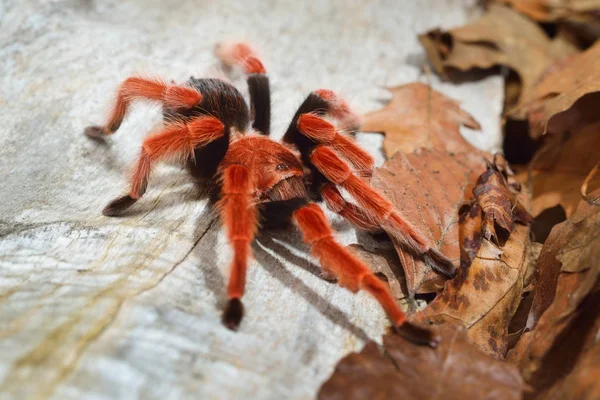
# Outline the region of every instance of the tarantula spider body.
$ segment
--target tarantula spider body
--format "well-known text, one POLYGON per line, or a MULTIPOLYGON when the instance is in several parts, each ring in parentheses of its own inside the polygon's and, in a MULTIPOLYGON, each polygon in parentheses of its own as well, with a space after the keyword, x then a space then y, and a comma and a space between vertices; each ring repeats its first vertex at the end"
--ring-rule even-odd
POLYGON ((119 128, 133 100, 153 101, 162 105, 165 121, 163 129, 144 140, 128 194, 111 201, 102 213, 108 216, 116 216, 144 195, 152 168, 157 162, 174 158, 183 161, 192 175, 217 183, 219 193, 217 204, 233 253, 228 289, 228 303, 223 315, 224 324, 231 329, 237 329, 243 316, 242 298, 251 246, 262 216, 264 226, 269 226, 273 220, 280 222, 292 220, 299 229, 326 273, 336 276, 340 285, 352 291, 366 290, 376 298, 399 331, 417 342, 435 345, 437 341, 430 332, 409 324, 386 284, 376 277, 364 262, 335 240, 329 223, 320 207, 310 199, 322 199, 328 207, 359 228, 372 231, 383 228, 438 271, 451 277, 455 272, 453 264, 429 245, 427 240, 382 196, 365 180, 374 166, 371 156, 338 130, 327 118, 337 120, 339 125, 356 128, 359 120, 344 101, 329 90, 318 90, 310 94, 297 111, 281 143, 270 139, 270 90, 265 68, 252 50, 245 43, 217 47, 217 54, 228 65, 242 67, 247 75, 250 99, 250 109, 239 91, 229 83, 218 79, 191 79, 184 85, 167 84, 161 81, 133 77, 124 81, 119 90, 113 111, 106 125, 88 127, 84 132, 91 137, 99 137, 112 134, 119 128), (355 201, 349 203, 337 188, 343 188, 355 201))

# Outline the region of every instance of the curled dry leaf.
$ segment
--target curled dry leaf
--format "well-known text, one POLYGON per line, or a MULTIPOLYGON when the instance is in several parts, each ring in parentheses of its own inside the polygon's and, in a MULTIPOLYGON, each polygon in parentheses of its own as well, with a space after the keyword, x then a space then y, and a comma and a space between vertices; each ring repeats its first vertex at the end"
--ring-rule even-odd
POLYGON ((418 346, 395 334, 385 335, 383 339, 384 349, 382 353, 374 342, 369 342, 360 353, 350 354, 340 361, 330 379, 324 383, 320 390, 318 398, 322 400, 347 399, 435 399, 442 398, 446 400, 463 399, 520 399, 523 389, 522 379, 514 366, 494 359, 482 352, 470 342, 463 327, 444 326, 439 329, 442 340, 440 346, 434 349, 424 346, 418 346))
MULTIPOLYGON (((533 196, 532 213, 537 215, 546 209, 560 204, 568 216, 572 215, 581 198, 581 187, 590 172, 600 160, 599 152, 591 150, 600 148, 600 116, 597 111, 600 101, 600 43, 585 52, 574 57, 556 68, 542 79, 536 86, 525 106, 528 112, 531 131, 534 137, 546 133, 543 147, 536 155, 529 166, 530 172, 522 177, 522 181, 529 186, 533 196)), ((600 187, 600 177, 591 175, 593 179, 587 182, 587 191, 600 187)))
POLYGON ((412 152, 420 148, 434 149, 442 149, 456 153, 474 149, 460 134, 459 129, 461 125, 474 129, 480 130, 480 124, 469 114, 461 109, 458 102, 447 97, 422 83, 412 83, 406 85, 390 88, 392 99, 383 109, 369 113, 363 116, 361 131, 370 132, 383 132, 385 136, 383 147, 386 155, 390 157, 400 150, 406 153, 412 152))
MULTIPOLYGON (((536 392, 539 398, 558 398, 554 394, 568 389, 575 381, 594 389, 586 394, 598 393, 598 382, 591 382, 592 377, 587 374, 594 369, 588 370, 581 366, 597 358, 597 342, 600 329, 600 262, 600 207, 582 202, 576 213, 568 220, 556 226, 545 243, 537 265, 539 273, 539 283, 530 317, 538 324, 530 324, 531 331, 524 334, 515 348, 509 354, 509 359, 518 365, 526 381, 536 392), (574 370, 575 376, 567 377, 574 370)), ((582 387, 571 388, 581 393, 582 387)), ((576 396, 571 398, 597 398, 576 396)))
POLYGON ((482 214, 481 206, 475 202, 470 203, 472 204, 467 204, 459 210, 459 234, 460 256, 460 267, 459 271, 465 271, 471 264, 475 258, 481 246, 482 214))
POLYGON ((431 31, 419 37, 436 71, 443 77, 448 77, 452 70, 466 71, 476 69, 488 69, 495 66, 505 66, 515 71, 520 78, 520 93, 513 102, 507 105, 507 110, 514 119, 525 119, 524 113, 515 109, 533 88, 536 81, 547 68, 557 61, 577 52, 575 48, 563 44, 555 45, 538 25, 516 11, 499 5, 492 5, 487 13, 471 24, 444 32, 437 30, 431 31))
POLYGON ((523 206, 519 202, 515 193, 510 190, 504 168, 498 161, 488 164, 488 169, 478 178, 478 184, 473 190, 476 197, 471 206, 462 208, 461 223, 461 245, 467 268, 461 268, 456 277, 446 283, 442 292, 425 310, 418 314, 418 320, 424 323, 436 324, 460 322, 466 327, 471 340, 486 352, 498 358, 503 358, 508 348, 509 324, 519 305, 524 286, 525 276, 531 262, 529 256, 529 217, 523 206), (496 238, 494 224, 501 226, 509 235, 503 246, 499 247, 488 239, 496 238), (475 231, 480 226, 480 235, 475 231), (472 259, 471 264, 466 263, 468 259, 472 259), (473 259, 474 250, 478 251, 473 259), (479 218, 476 213, 481 210, 479 218))
MULTIPOLYGON (((441 252, 457 265, 460 258, 458 224, 458 209, 471 197, 472 185, 485 169, 484 157, 473 153, 450 153, 445 150, 435 150, 421 149, 409 154, 398 152, 380 168, 377 169, 373 177, 373 185, 385 194, 413 225, 428 238, 433 247, 441 252)), ((393 241, 405 272, 407 288, 411 298, 417 293, 426 293, 439 291, 446 279, 433 271, 420 258, 416 258, 398 242, 393 241)))
POLYGON ((528 212, 518 200, 516 191, 510 188, 507 180, 508 176, 508 172, 503 165, 506 165, 503 159, 501 165, 496 159, 500 156, 496 156, 493 163, 488 164, 488 168, 479 178, 473 192, 477 203, 481 207, 483 214, 482 229, 483 237, 498 244, 498 240, 495 228, 496 224, 508 233, 512 232, 515 221, 524 224, 531 222, 531 218, 528 212))
MULTIPOLYGON (((545 242, 537 262, 537 274, 536 293, 529 317, 528 329, 533 330, 544 313, 551 305, 558 293, 557 288, 558 281, 562 270, 568 273, 577 272, 575 268, 582 268, 587 275, 591 260, 589 251, 599 251, 600 243, 600 207, 581 201, 575 214, 567 220, 555 226, 545 242), (580 253, 587 261, 580 264, 576 261, 567 266, 561 262, 561 254, 580 244, 585 246, 580 253)), ((596 263, 596 274, 600 273, 600 264, 596 263)), ((600 196, 600 189, 594 193, 600 196)), ((570 296, 570 291, 564 294, 570 296)), ((577 255, 576 252, 569 255, 577 255)), ((574 299, 575 302, 580 300, 574 299)))
POLYGON ((378 248, 376 252, 369 251, 363 246, 355 244, 348 246, 352 251, 363 259, 370 267, 376 275, 389 284, 392 293, 397 300, 407 298, 405 278, 395 249, 384 249, 378 248))
POLYGON ((600 381, 598 378, 600 375, 600 342, 596 342, 581 358, 571 373, 557 385, 550 390, 548 394, 542 397, 549 399, 566 399, 589 400, 595 400, 600 398, 600 381))
POLYGON ((511 6, 515 9, 532 19, 542 22, 556 22, 560 21, 579 22, 592 22, 598 19, 597 10, 600 9, 600 1, 596 0, 492 0, 498 3, 503 3, 511 6))
POLYGON ((528 94, 523 103, 523 111, 527 113, 530 125, 530 133, 532 137, 536 138, 547 132, 561 134, 567 131, 574 131, 588 123, 596 121, 600 118, 597 111, 600 100, 600 41, 585 52, 578 54, 559 63, 546 73, 528 94))
POLYGON ((508 326, 519 304, 524 285, 524 278, 528 260, 529 230, 527 226, 517 225, 502 249, 485 239, 481 239, 480 248, 474 261, 467 270, 461 270, 455 278, 447 282, 441 294, 424 310, 417 317, 420 322, 437 324, 461 322, 467 329, 470 339, 484 351, 498 358, 503 358, 507 350, 508 326))
MULTIPOLYGON (((600 160, 600 153, 592 149, 600 149, 600 120, 579 128, 573 132, 568 131, 561 134, 552 134, 547 136, 543 147, 538 152, 530 164, 528 173, 520 175, 520 180, 529 187, 532 194, 532 213, 535 217, 544 210, 561 204, 567 217, 571 216, 581 199, 581 187, 590 172, 600 160)), ((600 187, 600 176, 594 175, 587 185, 590 191, 600 187)))

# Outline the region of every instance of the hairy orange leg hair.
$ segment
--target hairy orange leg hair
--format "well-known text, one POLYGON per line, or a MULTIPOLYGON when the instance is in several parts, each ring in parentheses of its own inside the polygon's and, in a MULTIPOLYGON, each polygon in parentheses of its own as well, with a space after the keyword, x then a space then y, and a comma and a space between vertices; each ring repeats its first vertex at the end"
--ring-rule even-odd
POLYGON ((244 70, 246 74, 266 74, 266 69, 252 48, 247 43, 224 43, 217 46, 216 51, 217 56, 228 66, 240 66, 244 70))
POLYGON ((227 231, 228 237, 234 252, 234 257, 231 265, 229 281, 227 292, 229 300, 223 316, 223 321, 226 326, 233 330, 237 329, 243 317, 243 306, 241 300, 244 292, 248 260, 251 255, 250 245, 256 233, 258 224, 257 211, 252 201, 253 182, 250 171, 247 167, 233 164, 224 168, 222 172, 223 183, 219 205, 222 220, 227 231))
POLYGON ((363 210, 373 218, 381 227, 386 227, 387 231, 423 258, 432 268, 445 275, 451 277, 455 275, 456 269, 452 262, 437 250, 431 247, 426 239, 406 220, 402 216, 389 201, 384 198, 381 194, 365 181, 354 174, 348 164, 338 157, 335 151, 324 145, 319 145, 313 151, 310 157, 311 161, 320 172, 331 182, 344 188, 358 203, 363 210))
POLYGON ((338 120, 340 126, 345 129, 354 130, 359 128, 361 120, 360 116, 353 111, 344 99, 331 90, 327 89, 320 89, 313 92, 327 102, 329 105, 329 114, 334 118, 338 120))
POLYGON ((313 203, 296 210, 294 214, 294 220, 303 234, 304 241, 311 246, 312 253, 318 258, 323 268, 326 272, 337 276, 339 285, 355 293, 360 289, 365 290, 369 293, 379 302, 399 333, 406 335, 409 339, 435 347, 440 340, 431 332, 406 322, 406 316, 395 301, 387 284, 377 278, 367 265, 349 250, 338 243, 333 237, 333 232, 323 212, 319 206, 313 203))
POLYGON ((373 157, 367 152, 361 148, 350 138, 339 133, 334 125, 317 115, 311 113, 307 113, 299 116, 297 125, 299 130, 306 136, 318 143, 330 145, 352 164, 356 168, 361 172, 371 171, 374 165, 373 157))
POLYGON ((379 225, 374 222, 373 218, 366 214, 364 210, 354 204, 347 202, 335 185, 331 183, 326 183, 321 189, 321 194, 325 203, 329 209, 338 214, 360 229, 373 232, 381 229, 379 225))
POLYGON ((85 129, 85 135, 92 137, 99 137, 112 134, 118 130, 130 106, 131 102, 138 99, 157 102, 168 108, 179 109, 191 108, 202 101, 202 95, 196 90, 189 87, 167 84, 159 80, 134 77, 130 77, 123 82, 119 89, 113 110, 106 125, 102 126, 91 126, 85 129))
POLYGON ((115 199, 104 208, 103 214, 109 216, 115 216, 135 203, 145 193, 152 168, 155 163, 162 160, 172 158, 188 158, 192 156, 195 148, 202 147, 224 135, 224 124, 216 117, 205 116, 193 119, 186 123, 179 123, 169 125, 159 132, 145 139, 132 177, 130 191, 128 195, 115 199))

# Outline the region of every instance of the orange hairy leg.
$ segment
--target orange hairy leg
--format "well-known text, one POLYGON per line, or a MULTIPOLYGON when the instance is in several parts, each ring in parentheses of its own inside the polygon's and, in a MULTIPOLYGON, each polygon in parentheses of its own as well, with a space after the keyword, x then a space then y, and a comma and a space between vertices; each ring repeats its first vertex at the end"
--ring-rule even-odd
POLYGON ((144 140, 138 161, 132 179, 131 188, 129 194, 115 199, 104 208, 103 214, 107 216, 115 216, 135 203, 145 193, 148 181, 153 165, 158 161, 171 158, 191 158, 195 148, 202 147, 224 135, 224 126, 219 119, 212 117, 199 117, 184 123, 171 124, 159 132, 149 137, 144 140))
POLYGON ((332 230, 323 212, 318 205, 313 203, 300 208, 294 212, 294 220, 303 234, 305 242, 311 246, 312 252, 319 260, 324 270, 338 277, 338 283, 353 292, 363 289, 370 293, 380 304, 398 331, 412 340, 421 344, 425 344, 435 347, 439 341, 431 332, 406 322, 406 316, 394 299, 388 286, 373 274, 367 265, 347 249, 335 241, 332 230))
POLYGON ((227 43, 216 46, 216 55, 227 65, 232 66, 240 66, 247 75, 247 80, 250 99, 250 105, 252 120, 252 126, 255 131, 266 135, 270 134, 271 107, 270 94, 270 83, 264 66, 253 50, 246 43, 227 43))
POLYGON ((349 165, 338 157, 334 151, 326 146, 320 145, 315 148, 310 155, 310 159, 313 164, 329 181, 346 189, 349 193, 359 204, 362 209, 368 214, 382 227, 386 227, 388 232, 422 257, 435 270, 447 276, 451 277, 455 275, 456 269, 452 262, 437 250, 429 246, 428 241, 407 221, 400 215, 393 205, 376 190, 362 179, 353 174, 349 165))
POLYGON ((315 114, 309 113, 299 115, 297 125, 299 131, 317 143, 330 145, 349 161, 360 171, 371 171, 374 165, 374 161, 371 155, 360 147, 351 139, 339 133, 334 125, 315 114))
POLYGON ((224 168, 222 172, 223 184, 221 192, 222 197, 219 203, 220 214, 227 231, 229 241, 234 251, 234 255, 231 267, 228 287, 227 291, 229 300, 223 316, 223 322, 229 329, 237 330, 243 316, 243 306, 241 300, 244 290, 248 260, 251 255, 250 245, 258 228, 257 211, 252 201, 252 195, 253 187, 251 173, 245 166, 233 164, 224 168))
POLYGON ((182 109, 191 108, 202 101, 202 95, 195 89, 188 87, 167 84, 159 80, 147 79, 136 77, 132 77, 127 79, 121 84, 113 110, 106 125, 104 126, 91 126, 85 129, 85 135, 92 137, 99 137, 112 134, 118 130, 125 116, 132 101, 137 99, 158 102, 168 108, 175 109, 182 109))
POLYGON ((360 125, 360 116, 353 111, 345 100, 337 95, 336 93, 328 89, 320 89, 313 92, 329 104, 328 113, 333 117, 338 120, 342 128, 352 130, 356 130, 360 125))
POLYGON ((321 194, 328 208, 341 216, 360 229, 373 232, 381 230, 380 226, 374 222, 372 218, 364 212, 364 210, 354 204, 347 202, 334 184, 328 183, 321 188, 321 194))
POLYGON ((247 74, 266 74, 266 69, 252 48, 246 43, 224 43, 217 46, 216 51, 217 56, 228 66, 232 66, 237 65, 243 68, 247 74))

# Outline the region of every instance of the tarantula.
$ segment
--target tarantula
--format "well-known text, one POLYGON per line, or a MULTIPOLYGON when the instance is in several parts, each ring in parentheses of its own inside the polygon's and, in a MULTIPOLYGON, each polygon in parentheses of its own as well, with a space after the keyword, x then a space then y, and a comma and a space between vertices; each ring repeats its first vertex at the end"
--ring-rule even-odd
POLYGON ((230 329, 237 329, 242 319, 244 310, 241 300, 244 290, 248 260, 251 255, 251 244, 260 225, 269 227, 272 222, 294 221, 326 273, 334 275, 340 285, 354 292, 363 289, 372 294, 382 306, 393 324, 401 333, 420 343, 436 345, 435 336, 429 331, 408 323, 386 284, 375 275, 364 262, 334 239, 332 229, 321 207, 310 200, 323 200, 329 208, 360 229, 374 231, 382 228, 439 272, 452 277, 456 267, 430 244, 368 181, 374 163, 373 158, 350 138, 342 134, 330 120, 337 120, 339 126, 357 128, 359 120, 345 101, 329 90, 317 90, 308 95, 294 116, 281 143, 270 139, 270 88, 264 65, 248 45, 237 43, 217 46, 217 54, 225 65, 241 67, 247 76, 250 101, 250 109, 240 92, 231 84, 221 79, 191 79, 184 85, 169 84, 159 80, 130 77, 121 84, 113 111, 106 125, 86 127, 85 135, 96 138, 113 134, 120 126, 133 100, 152 101, 162 105, 165 123, 164 128, 144 140, 133 176, 129 193, 110 202, 102 212, 107 216, 115 216, 132 205, 143 196, 153 167, 157 162, 175 158, 181 160, 194 177, 207 179, 215 183, 219 197, 216 203, 234 253, 227 290, 228 302, 223 314, 223 323, 230 329), (348 202, 337 187, 343 188, 355 201, 348 202))

